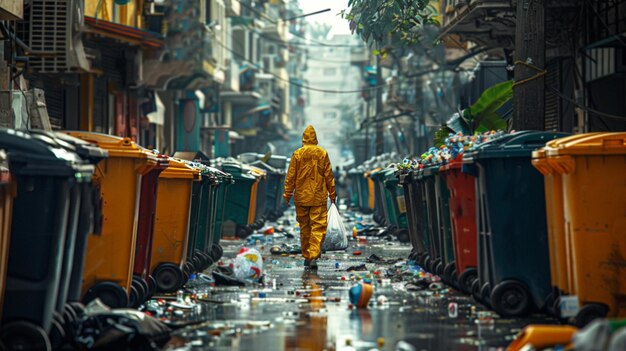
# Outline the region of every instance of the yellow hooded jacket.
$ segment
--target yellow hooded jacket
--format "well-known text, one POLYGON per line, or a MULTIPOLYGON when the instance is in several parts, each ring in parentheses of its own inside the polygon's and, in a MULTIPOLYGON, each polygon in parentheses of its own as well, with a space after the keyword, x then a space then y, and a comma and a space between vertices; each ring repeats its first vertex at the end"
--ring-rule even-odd
POLYGON ((303 146, 295 151, 292 156, 285 182, 284 193, 283 197, 288 203, 295 190, 294 202, 298 206, 326 206, 328 196, 334 202, 336 198, 335 182, 329 158, 327 153, 323 148, 318 145, 315 129, 309 125, 304 131, 302 140, 303 146))

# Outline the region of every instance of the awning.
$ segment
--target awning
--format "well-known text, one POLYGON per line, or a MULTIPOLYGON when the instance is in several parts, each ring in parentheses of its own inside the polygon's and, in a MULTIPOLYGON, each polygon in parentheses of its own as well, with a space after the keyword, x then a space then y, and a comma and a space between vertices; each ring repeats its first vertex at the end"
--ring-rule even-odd
POLYGON ((158 94, 156 93, 155 93, 156 111, 148 114, 147 117, 151 123, 159 125, 164 125, 164 121, 165 107, 158 94))
POLYGON ((164 47, 164 40, 160 34, 143 30, 136 27, 124 25, 95 18, 86 16, 84 20, 87 27, 86 31, 106 37, 130 43, 131 44, 156 48, 164 47))

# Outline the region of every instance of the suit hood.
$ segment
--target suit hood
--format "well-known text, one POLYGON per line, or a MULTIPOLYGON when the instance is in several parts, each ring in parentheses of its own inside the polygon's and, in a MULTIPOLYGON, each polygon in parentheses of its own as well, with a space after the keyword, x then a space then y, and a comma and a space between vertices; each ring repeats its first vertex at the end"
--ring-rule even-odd
POLYGON ((313 126, 309 125, 304 131, 302 141, 303 145, 317 145, 318 141, 316 136, 316 132, 313 126))

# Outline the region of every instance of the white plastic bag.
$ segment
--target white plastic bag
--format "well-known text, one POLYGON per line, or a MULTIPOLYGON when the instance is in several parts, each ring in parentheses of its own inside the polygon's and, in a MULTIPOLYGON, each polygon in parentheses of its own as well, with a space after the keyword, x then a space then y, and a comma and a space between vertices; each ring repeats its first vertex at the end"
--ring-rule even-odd
POLYGON ((255 249, 242 249, 240 253, 236 257, 234 263, 234 272, 236 278, 250 282, 257 282, 263 273, 263 259, 259 251, 255 249))
POLYGON ((328 219, 327 231, 325 239, 322 246, 322 251, 327 251, 346 250, 348 246, 347 233, 342 219, 339 213, 335 204, 332 204, 328 212, 328 219))

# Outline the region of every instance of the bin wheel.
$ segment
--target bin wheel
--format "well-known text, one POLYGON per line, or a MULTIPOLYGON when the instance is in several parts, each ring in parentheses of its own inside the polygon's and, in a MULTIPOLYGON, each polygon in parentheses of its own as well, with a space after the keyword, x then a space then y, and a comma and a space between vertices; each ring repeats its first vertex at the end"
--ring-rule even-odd
POLYGON ((75 310, 68 304, 67 303, 64 307, 63 316, 63 324, 68 326, 79 318, 75 310))
POLYGON ((577 328, 583 328, 594 320, 600 318, 605 318, 608 313, 608 308, 604 305, 592 303, 583 306, 573 320, 577 328))
POLYGON ((141 282, 137 279, 133 278, 130 295, 129 306, 133 308, 137 308, 142 305, 146 298, 147 291, 141 282))
POLYGON ((473 281, 471 291, 472 297, 476 303, 482 303, 480 296, 480 283, 478 277, 473 281))
POLYGON ((439 261, 435 267, 435 274, 441 277, 443 276, 444 270, 444 265, 442 261, 439 261))
POLYGON ((205 262, 202 268, 202 271, 204 271, 211 267, 214 263, 214 261, 210 254, 207 252, 202 252, 201 254, 204 258, 204 262, 205 262))
POLYGON ((408 260, 411 261, 418 261, 418 253, 413 249, 410 253, 408 257, 408 260))
POLYGON ((50 331, 48 335, 52 349, 57 350, 61 348, 66 341, 67 337, 66 331, 63 327, 62 321, 58 321, 63 317, 56 317, 51 321, 50 331))
POLYGON ((184 282, 182 283, 185 284, 191 274, 194 273, 194 267, 192 262, 188 261, 187 260, 183 266, 183 272, 186 277, 184 282))
POLYGON ((431 257, 429 257, 428 253, 424 252, 420 254, 419 261, 420 266, 426 270, 427 269, 426 266, 427 260, 431 257))
POLYGON ((23 321, 18 321, 4 325, 0 330, 0 339, 7 351, 20 350, 52 351, 52 347, 48 336, 42 328, 33 324, 23 321))
POLYGON ((155 278, 151 275, 149 275, 147 280, 148 286, 148 295, 147 297, 148 299, 152 297, 156 293, 157 285, 155 278))
POLYGON ((129 298, 127 293, 121 286, 116 283, 107 281, 96 284, 89 289, 83 298, 83 303, 87 304, 98 297, 105 305, 111 308, 126 308, 129 304, 129 298))
POLYGON ((237 227, 236 232, 236 236, 241 239, 243 239, 247 238, 249 234, 248 233, 247 229, 244 227, 237 227))
POLYGON ((192 258, 191 263, 193 267, 192 272, 199 272, 203 270, 202 268, 204 264, 203 265, 203 261, 201 257, 197 255, 194 255, 192 258))
POLYGON ((155 268, 152 275, 154 277, 156 284, 156 289, 158 292, 171 293, 176 292, 179 288, 183 286, 184 282, 184 275, 182 270, 177 266, 171 263, 162 263, 155 268))
POLYGON ((474 282, 477 278, 477 270, 474 268, 468 268, 459 276, 458 280, 458 284, 461 291, 467 294, 471 294, 472 292, 472 287, 474 283, 474 282))
POLYGON ((66 305, 67 306, 69 306, 75 313, 78 319, 82 318, 85 314, 85 306, 80 302, 71 302, 66 305))
POLYGON ((433 273, 433 262, 434 262, 432 258, 431 257, 427 257, 425 260, 425 268, 427 272, 432 273, 433 273))
POLYGON ((460 289, 458 285, 458 275, 456 269, 457 268, 454 268, 450 275, 450 283, 455 290, 460 291, 460 289))
POLYGON ((410 238, 408 230, 404 229, 400 229, 402 230, 398 230, 396 234, 398 241, 400 241, 402 243, 406 243, 410 242, 410 238))
POLYGON ((214 262, 216 262, 220 260, 222 258, 223 254, 223 249, 219 244, 215 243, 213 243, 211 249, 211 255, 210 255, 214 262))
POLYGON ((453 272, 455 271, 456 267, 456 266, 455 262, 451 262, 446 265, 445 266, 443 270, 443 277, 445 280, 449 285, 454 285, 453 276, 453 272))
POLYGON ((480 300, 482 304, 489 308, 491 308, 492 307, 491 302, 492 291, 491 287, 489 283, 484 283, 486 284, 483 284, 480 290, 480 300))
POLYGON ((546 301, 544 306, 545 312, 549 315, 557 317, 556 312, 557 314, 555 307, 559 305, 555 305, 558 298, 558 297, 557 293, 553 291, 548 296, 545 301, 546 301))
POLYGON ((513 317, 524 316, 530 311, 531 307, 530 293, 525 285, 516 281, 505 281, 495 286, 491 294, 491 303, 495 311, 502 316, 513 317))

